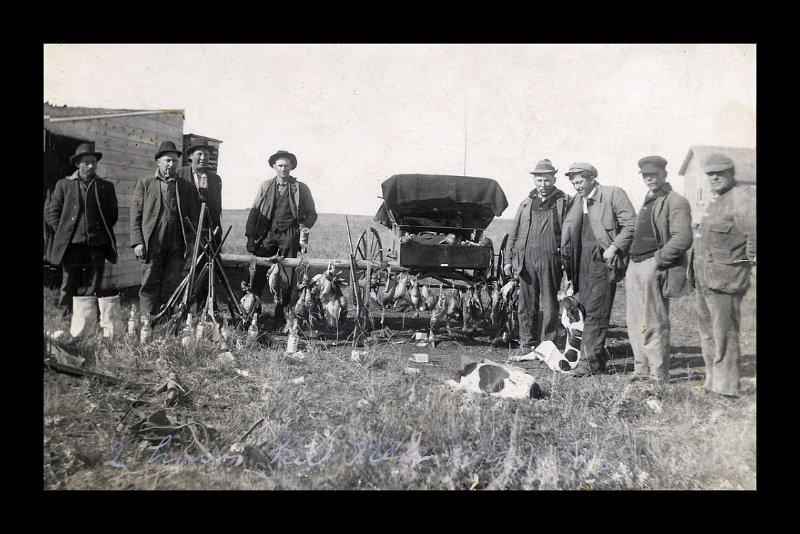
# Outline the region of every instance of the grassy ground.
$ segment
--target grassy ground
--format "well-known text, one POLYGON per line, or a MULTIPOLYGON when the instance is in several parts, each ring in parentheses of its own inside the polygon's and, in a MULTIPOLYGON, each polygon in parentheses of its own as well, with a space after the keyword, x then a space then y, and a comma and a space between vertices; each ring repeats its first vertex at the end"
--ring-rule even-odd
MULTIPOLYGON (((177 338, 157 334, 151 344, 143 346, 121 339, 111 344, 89 337, 66 347, 86 359, 88 367, 146 387, 142 390, 44 371, 44 489, 537 489, 756 489, 756 367, 754 330, 744 333, 742 398, 730 401, 702 393, 703 366, 690 298, 675 300, 672 309, 672 383, 661 387, 630 385, 625 379, 633 364, 624 323, 625 292, 621 284, 614 305, 608 343, 612 356, 610 373, 577 380, 553 372, 536 362, 522 363, 547 393, 541 400, 505 400, 453 392, 443 383, 459 369, 462 357, 482 356, 500 362, 514 351, 489 347, 490 333, 480 329, 476 337, 445 336, 435 348, 419 348, 410 340, 414 331, 427 328, 428 313, 417 319, 397 313, 388 314, 391 337, 367 346, 367 363, 351 361, 351 347, 343 342, 299 343, 305 359, 295 360, 284 354, 285 338, 273 335, 272 346, 240 343, 233 366, 217 360, 220 349, 207 339, 184 347, 177 338), (173 371, 188 392, 174 409, 184 418, 190 417, 215 430, 207 446, 213 461, 197 461, 200 451, 182 431, 167 445, 139 440, 128 428, 139 412, 148 414, 164 406, 164 393, 152 392, 173 371), (430 355, 430 364, 413 364, 408 357, 422 350, 430 355), (236 442, 251 446, 237 465, 236 442), (260 419, 264 419, 244 440, 242 436, 260 419), (126 416, 133 402, 142 403, 126 416)), ((312 232, 310 256, 344 258, 348 249, 343 215, 325 215, 312 232)), ((44 290, 44 329, 69 329, 54 307, 56 292, 44 290)), ((235 225, 227 252, 244 252, 242 223, 226 211, 222 222, 235 225)), ((371 224, 368 217, 350 217, 354 237, 371 224)), ((499 244, 506 221, 497 220, 489 235, 499 244)))

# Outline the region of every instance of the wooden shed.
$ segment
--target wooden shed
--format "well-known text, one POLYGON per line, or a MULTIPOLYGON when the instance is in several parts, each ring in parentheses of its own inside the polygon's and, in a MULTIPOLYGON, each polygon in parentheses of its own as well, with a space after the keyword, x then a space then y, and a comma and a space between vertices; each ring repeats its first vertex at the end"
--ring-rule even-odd
POLYGON ((712 153, 721 153, 731 158, 735 166, 735 177, 737 182, 756 188, 756 148, 723 147, 700 145, 692 145, 689 150, 683 162, 678 174, 684 177, 684 195, 690 203, 692 210, 692 221, 695 226, 701 219, 710 198, 710 191, 707 178, 702 166, 703 161, 712 153))
POLYGON ((106 264, 103 288, 121 288, 139 285, 141 280, 141 266, 136 260, 130 247, 129 236, 130 229, 129 208, 134 187, 137 179, 154 172, 156 167, 154 158, 158 145, 164 141, 173 141, 179 148, 183 144, 184 110, 149 110, 105 109, 78 107, 59 107, 44 103, 44 183, 43 193, 52 188, 57 180, 75 172, 75 167, 70 165, 69 158, 81 142, 94 142, 96 150, 104 154, 98 165, 98 175, 113 182, 115 187, 119 206, 119 219, 114 228, 119 254, 117 265, 106 264))
MULTIPOLYGON (((209 161, 208 166, 210 170, 216 173, 217 171, 219 159, 219 151, 222 141, 197 134, 189 133, 183 135, 183 149, 185 150, 197 141, 207 141, 210 147, 209 161)), ((184 155, 188 159, 185 161, 181 161, 182 165, 189 165, 188 156, 184 155)))

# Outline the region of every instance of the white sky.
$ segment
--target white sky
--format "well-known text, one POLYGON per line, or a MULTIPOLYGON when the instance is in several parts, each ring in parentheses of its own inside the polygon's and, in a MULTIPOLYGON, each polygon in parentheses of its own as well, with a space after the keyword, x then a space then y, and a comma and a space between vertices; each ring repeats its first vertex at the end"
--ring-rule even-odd
POLYGON ((540 158, 550 158, 559 170, 556 185, 571 194, 575 193, 564 174, 572 161, 588 161, 599 169, 599 182, 624 187, 638 210, 646 190, 638 173, 637 159, 656 153, 668 159, 669 179, 680 193, 684 182, 676 173, 691 144, 756 147, 756 45, 421 45, 388 44, 322 45, 101 45, 49 44, 44 46, 44 100, 56 105, 141 109, 185 109, 184 131, 221 139, 219 172, 223 180, 223 208, 249 208, 260 181, 275 176, 266 159, 280 148, 298 156, 298 167, 292 174, 310 186, 319 212, 373 215, 379 207, 380 183, 395 173, 464 174, 466 113, 466 175, 495 178, 504 189, 510 205, 502 216, 512 218, 520 201, 534 185, 530 172, 540 158))

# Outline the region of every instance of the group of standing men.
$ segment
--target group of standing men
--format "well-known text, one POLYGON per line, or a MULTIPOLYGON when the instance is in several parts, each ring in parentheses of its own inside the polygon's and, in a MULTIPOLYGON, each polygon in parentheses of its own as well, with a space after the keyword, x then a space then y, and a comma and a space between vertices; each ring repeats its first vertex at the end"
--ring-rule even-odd
MULTIPOLYGON (((209 168, 211 149, 207 141, 201 140, 184 150, 191 164, 180 167, 179 162, 183 154, 172 141, 161 142, 155 155, 156 170, 152 174, 137 180, 130 206, 130 245, 137 260, 142 263, 142 280, 139 295, 142 314, 157 315, 189 270, 202 204, 206 204, 212 229, 221 227, 222 197, 222 179, 209 168)), ((97 163, 102 157, 91 142, 79 146, 69 161, 78 168, 72 175, 58 181, 45 206, 45 220, 55 234, 47 255, 50 263, 62 266, 63 275, 59 301, 65 315, 71 313, 73 296, 99 296, 105 260, 116 263, 118 257, 113 229, 118 217, 118 203, 113 183, 96 175, 97 163)), ((257 256, 296 257, 299 247, 300 227, 313 227, 317 217, 314 202, 309 189, 290 174, 297 165, 296 155, 280 150, 268 159, 277 176, 264 182, 258 192, 247 223, 247 250, 257 256)), ((254 291, 261 291, 266 283, 266 269, 258 268, 253 285, 254 291)), ((207 297, 208 287, 200 286, 195 305, 200 308, 207 297)), ((219 235, 211 231, 206 234, 216 249, 220 244, 219 235)), ((201 226, 208 228, 207 220, 201 226)))
POLYGON ((533 349, 542 341, 555 339, 559 322, 558 294, 564 274, 571 284, 585 313, 580 362, 570 373, 579 378, 604 371, 608 356, 605 343, 617 283, 625 278, 627 327, 634 358, 634 370, 629 379, 669 382, 670 352, 669 299, 684 295, 693 287, 701 346, 706 369, 705 389, 724 396, 738 396, 740 303, 749 285, 751 267, 756 265, 756 202, 750 189, 736 183, 734 161, 721 154, 711 154, 703 163, 713 197, 693 235, 690 204, 667 183, 666 159, 659 156, 643 157, 638 163, 644 183, 649 189, 638 216, 625 191, 618 187, 597 183, 598 171, 591 163, 574 162, 566 173, 577 193, 573 198, 555 187, 557 170, 548 159, 540 161, 532 172, 536 186, 518 207, 505 252, 504 273, 519 280, 519 334, 522 347, 533 349), (541 325, 538 320, 540 302, 542 310, 541 325))
MULTIPOLYGON (((504 273, 519 278, 520 343, 528 349, 555 338, 559 322, 558 292, 563 274, 570 281, 585 312, 580 362, 571 373, 578 378, 604 371, 608 355, 605 344, 617 283, 626 278, 627 328, 634 356, 633 380, 669 381, 670 355, 669 299, 684 295, 689 284, 695 289, 697 319, 706 371, 706 389, 724 395, 738 395, 740 303, 749 285, 750 269, 756 264, 756 202, 749 188, 736 184, 734 162, 722 154, 713 154, 703 163, 713 197, 693 237, 689 202, 667 184, 666 159, 648 155, 637 162, 648 190, 638 216, 626 193, 619 187, 597 183, 598 171, 591 163, 574 162, 566 173, 578 195, 572 197, 555 187, 557 169, 545 158, 531 172, 536 186, 519 206, 506 247, 504 273), (538 321, 540 303, 543 320, 538 321)), ((130 245, 136 258, 143 264, 140 303, 142 314, 157 314, 188 271, 202 204, 207 205, 212 228, 221 226, 222 179, 209 168, 211 147, 203 140, 185 149, 191 164, 179 167, 183 154, 172 141, 164 141, 155 154, 156 170, 136 182, 130 209, 130 245)), ((48 260, 64 269, 59 302, 67 314, 83 280, 83 295, 99 295, 105 260, 116 263, 118 256, 113 228, 119 215, 114 185, 95 174, 102 155, 91 143, 80 144, 70 161, 78 170, 57 182, 45 210, 45 220, 55 233, 48 260)), ((310 189, 290 174, 298 166, 295 154, 280 150, 267 160, 277 175, 261 183, 246 224, 247 251, 256 256, 297 257, 302 229, 312 228, 318 217, 310 189)), ((251 289, 259 295, 267 281, 266 268, 258 266, 251 289)), ((196 302, 204 302, 207 289, 201 288, 196 302)), ((276 303, 277 316, 287 302, 276 303)), ((208 235, 218 247, 219 241, 211 231, 208 235)))

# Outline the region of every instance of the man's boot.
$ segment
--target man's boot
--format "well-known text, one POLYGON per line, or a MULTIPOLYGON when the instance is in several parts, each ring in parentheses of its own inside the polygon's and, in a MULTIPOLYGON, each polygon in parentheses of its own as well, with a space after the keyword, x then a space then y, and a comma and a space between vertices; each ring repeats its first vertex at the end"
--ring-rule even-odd
POLYGON ((98 299, 94 296, 75 296, 73 299, 73 310, 70 329, 70 335, 74 338, 93 334, 98 322, 98 299))
POLYGON ((124 332, 124 324, 121 312, 121 305, 119 295, 114 296, 99 298, 98 301, 100 313, 100 326, 103 330, 103 336, 106 338, 112 338, 119 335, 124 332))

